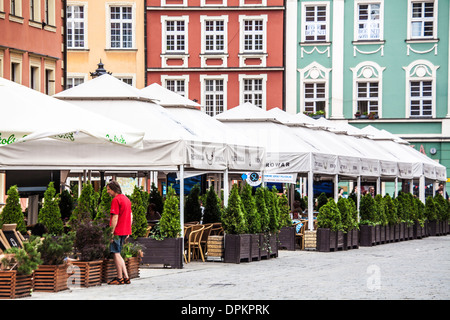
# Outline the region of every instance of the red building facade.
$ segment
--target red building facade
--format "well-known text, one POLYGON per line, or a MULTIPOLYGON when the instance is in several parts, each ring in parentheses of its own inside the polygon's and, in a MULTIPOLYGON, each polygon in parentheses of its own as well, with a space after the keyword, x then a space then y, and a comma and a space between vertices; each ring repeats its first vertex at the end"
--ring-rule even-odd
POLYGON ((50 95, 62 91, 64 84, 64 44, 63 13, 65 1, 49 0, 0 0, 0 77, 8 79, 50 95))
POLYGON ((246 102, 250 102, 266 110, 276 107, 283 108, 284 68, 283 54, 284 50, 284 8, 282 0, 147 0, 146 15, 147 61, 147 84, 158 83, 199 103, 207 114, 214 115, 246 102))

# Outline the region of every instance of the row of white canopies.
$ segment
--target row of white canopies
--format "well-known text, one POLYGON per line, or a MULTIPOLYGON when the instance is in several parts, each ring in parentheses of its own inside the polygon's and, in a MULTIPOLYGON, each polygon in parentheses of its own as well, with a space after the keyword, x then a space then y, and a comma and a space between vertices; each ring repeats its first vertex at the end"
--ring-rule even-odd
MULTIPOLYGON (((283 174, 308 175, 310 207, 312 209, 312 184, 314 175, 324 175, 352 177, 359 181, 360 177, 371 177, 378 180, 419 179, 420 198, 424 201, 425 179, 446 181, 446 168, 412 148, 404 141, 382 130, 369 126, 361 130, 347 124, 341 124, 324 119, 315 120, 302 114, 290 115, 279 109, 266 111, 247 103, 228 110, 213 118, 198 110, 199 105, 156 84, 138 90, 109 75, 104 75, 50 97, 0 77, 0 88, 2 120, 0 127, 0 170, 37 169, 72 170, 76 169, 95 170, 179 171, 181 190, 183 194, 183 178, 205 172, 218 172, 224 174, 224 199, 227 204, 229 172, 257 172, 283 174)), ((183 214, 183 196, 180 205, 183 214)), ((312 219, 312 210, 308 210, 312 219)))

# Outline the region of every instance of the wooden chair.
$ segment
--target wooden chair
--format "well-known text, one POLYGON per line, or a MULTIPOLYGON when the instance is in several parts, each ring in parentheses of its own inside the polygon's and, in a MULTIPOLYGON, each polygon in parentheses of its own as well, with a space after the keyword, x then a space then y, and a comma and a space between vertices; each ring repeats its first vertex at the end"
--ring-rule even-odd
POLYGON ((149 237, 150 232, 152 228, 152 226, 148 226, 146 230, 146 232, 145 237, 149 237))
POLYGON ((223 228, 221 223, 214 223, 212 224, 213 226, 211 230, 210 235, 222 235, 224 233, 223 228))
MULTIPOLYGON (((306 226, 306 222, 304 222, 303 223, 298 233, 296 230, 295 237, 295 243, 299 245, 301 250, 305 249, 304 248, 304 237, 305 231, 304 233, 306 226)), ((297 222, 299 223, 294 224, 295 229, 297 225, 302 222, 297 222)))
POLYGON ((192 261, 191 260, 191 256, 194 260, 194 258, 198 259, 198 254, 199 254, 204 262, 204 258, 202 250, 200 243, 204 228, 204 226, 202 225, 194 225, 191 230, 189 234, 187 244, 185 247, 186 253, 188 257, 188 262, 192 261))
POLYGON ((200 241, 200 245, 204 254, 206 254, 207 248, 207 241, 209 236, 210 236, 213 225, 212 223, 210 224, 208 224, 204 225, 203 233, 201 238, 200 241))

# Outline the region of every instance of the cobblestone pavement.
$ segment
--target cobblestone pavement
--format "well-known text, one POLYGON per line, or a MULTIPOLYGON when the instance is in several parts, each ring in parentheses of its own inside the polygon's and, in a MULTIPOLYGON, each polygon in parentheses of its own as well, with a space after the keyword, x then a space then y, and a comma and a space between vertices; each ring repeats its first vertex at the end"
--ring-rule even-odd
POLYGON ((88 288, 76 288, 56 293, 33 292, 32 296, 21 300, 115 300, 119 299, 154 300, 318 300, 356 299, 361 300, 450 300, 450 236, 441 236, 393 243, 344 251, 325 253, 309 251, 280 251, 278 258, 237 264, 227 264, 220 262, 193 262, 184 265, 183 269, 174 269, 142 268, 138 279, 133 279, 131 285, 113 286, 104 284, 100 286, 88 288))

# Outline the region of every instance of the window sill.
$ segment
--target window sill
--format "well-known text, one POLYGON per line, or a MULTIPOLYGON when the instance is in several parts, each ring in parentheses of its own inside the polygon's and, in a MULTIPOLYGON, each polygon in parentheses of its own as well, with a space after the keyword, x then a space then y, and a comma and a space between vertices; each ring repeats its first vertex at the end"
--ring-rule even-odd
POLYGON ((408 43, 437 43, 439 42, 439 38, 437 39, 427 39, 423 38, 425 39, 406 39, 405 42, 408 43))
POLYGON ((18 23, 23 24, 24 22, 24 18, 20 16, 16 16, 11 14, 9 14, 9 21, 18 23))
POLYGON ((87 52, 91 50, 88 48, 69 48, 68 46, 67 50, 69 51, 76 52, 87 52))
POLYGON ((300 42, 299 45, 304 46, 327 46, 331 45, 331 42, 317 41, 310 41, 306 42, 300 42))
POLYGON ((384 40, 356 40, 351 42, 353 43, 351 44, 356 45, 383 45, 387 42, 384 40))
POLYGON ((139 49, 135 48, 106 48, 105 51, 118 51, 123 52, 127 51, 131 52, 135 52, 139 49))

